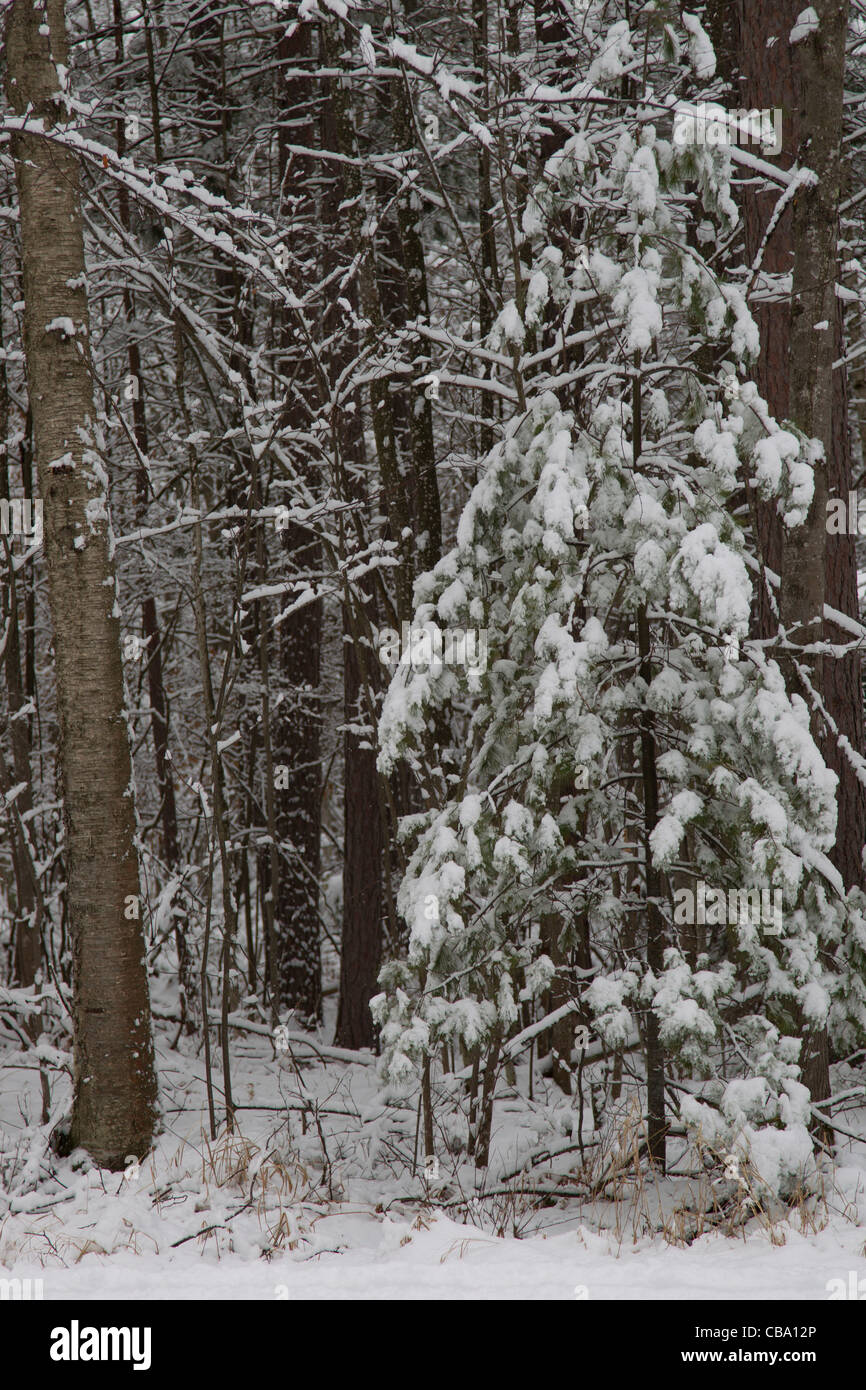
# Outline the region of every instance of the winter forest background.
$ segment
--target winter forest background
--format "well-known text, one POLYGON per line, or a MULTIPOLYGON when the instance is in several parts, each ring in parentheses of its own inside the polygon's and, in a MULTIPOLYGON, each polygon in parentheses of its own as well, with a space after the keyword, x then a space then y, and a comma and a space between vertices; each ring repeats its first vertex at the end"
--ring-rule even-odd
POLYGON ((785 0, 376 0, 5 0, 0 173, 0 1267, 63 1294, 264 1296, 511 1297, 858 1297, 866 1216, 866 766, 858 563, 866 486, 866 2, 785 0))

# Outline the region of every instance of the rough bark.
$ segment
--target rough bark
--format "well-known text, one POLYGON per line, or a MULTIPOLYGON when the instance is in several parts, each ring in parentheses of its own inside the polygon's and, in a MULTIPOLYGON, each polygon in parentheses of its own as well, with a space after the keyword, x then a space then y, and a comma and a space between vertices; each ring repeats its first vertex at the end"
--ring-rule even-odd
MULTIPOLYGON (((357 265, 358 300, 364 323, 363 344, 368 360, 368 370, 374 367, 378 350, 385 338, 385 326, 376 271, 376 216, 361 173, 355 120, 347 87, 339 82, 331 82, 329 118, 332 122, 334 148, 343 156, 342 175, 344 198, 342 209, 357 265)), ((389 384, 386 376, 375 374, 368 387, 371 422, 389 527, 399 561, 394 571, 398 620, 411 617, 413 565, 412 537, 405 481, 399 466, 389 384)), ((320 25, 325 63, 330 67, 339 69, 343 64, 343 30, 329 18, 320 25)))
MULTIPOLYGON (((372 726, 375 672, 372 646, 361 646, 372 623, 377 621, 377 587, 372 574, 353 586, 345 585, 343 602, 344 798, 344 847, 339 1000, 335 1040, 341 1046, 356 1048, 374 1046, 377 1039, 368 1001, 377 991, 377 977, 382 948, 383 872, 386 849, 381 783, 377 768, 372 726)), ((346 407, 334 406, 331 417, 332 437, 340 496, 364 504, 355 515, 354 527, 342 529, 342 553, 364 540, 364 517, 367 511, 364 472, 363 402, 358 391, 346 407)), ((323 314, 327 337, 334 342, 328 365, 331 380, 338 380, 360 349, 357 332, 344 323, 342 307, 330 303, 323 314)), ((343 176, 337 173, 324 190, 323 222, 337 226, 339 207, 348 194, 343 176)), ((326 149, 337 149, 339 135, 333 123, 330 81, 326 86, 322 140, 326 149)), ((351 259, 348 238, 331 245, 327 269, 351 259)), ((356 290, 352 286, 348 296, 356 308, 356 290)))
MULTIPOLYGON (((0 591, 0 618, 5 636, 3 657, 9 709, 8 730, 12 756, 12 770, 8 769, 0 756, 0 792, 7 797, 14 787, 20 788, 9 806, 11 848, 15 887, 13 938, 13 982, 26 989, 34 984, 41 964, 41 903, 29 831, 33 806, 31 767, 31 736, 29 719, 20 713, 26 706, 21 666, 22 657, 19 585, 24 576, 13 559, 13 542, 4 536, 2 540, 5 573, 0 591)), ((10 432, 8 383, 5 358, 0 363, 0 497, 7 500, 11 497, 8 443, 10 432)), ((30 1020, 35 1029, 38 1021, 30 1020)))
MULTIPOLYGON (((836 162, 841 131, 841 109, 837 92, 835 114, 812 89, 806 67, 812 61, 803 44, 790 45, 786 39, 802 8, 796 0, 779 0, 759 6, 739 4, 736 27, 743 107, 781 108, 783 149, 777 163, 787 170, 799 159, 814 169, 816 153, 801 141, 814 120, 821 126, 834 119, 838 127, 829 151, 836 162)), ((792 314, 790 294, 769 277, 791 275, 794 267, 794 209, 789 205, 768 238, 765 233, 780 191, 747 185, 742 194, 746 255, 750 266, 760 254, 762 277, 750 306, 760 330, 761 351, 755 380, 777 420, 791 419, 805 428, 800 406, 791 395, 792 314)), ((832 378, 826 473, 822 483, 826 496, 847 498, 852 479, 847 417, 847 380, 844 368, 831 372, 828 360, 843 357, 842 305, 828 293, 826 309, 833 332, 800 332, 797 349, 805 356, 805 369, 832 378), (812 350, 820 336, 823 358, 813 357, 812 350)), ((861 856, 866 825, 866 793, 838 746, 836 737, 816 728, 827 764, 841 777, 837 799, 839 835, 831 856, 847 886, 864 882, 861 856)), ((823 665, 823 698, 831 718, 856 751, 865 751, 860 657, 856 653, 823 665)), ((824 603, 858 619, 855 537, 839 534, 824 549, 824 603)), ((776 573, 782 572, 782 525, 774 503, 757 504, 760 548, 765 564, 776 573)), ((758 591, 754 635, 769 638, 777 628, 766 590, 758 591)), ((800 237, 812 214, 808 190, 799 196, 800 237)), ((846 634, 825 622, 822 636, 829 642, 846 642, 846 634)), ((824 199, 825 213, 835 225, 835 212, 824 199)), ((787 566, 790 575, 795 555, 791 550, 787 566)), ((830 178, 838 190, 839 169, 830 178)), ((823 85, 826 73, 814 75, 823 85)), ((808 248, 802 247, 808 265, 808 248)))
MULTIPOLYGON (((147 656, 146 670, 155 756, 164 852, 167 867, 172 871, 179 864, 180 852, 174 782, 168 756, 168 706, 162 665, 162 641, 156 602, 152 594, 147 592, 142 600, 142 624, 147 656)), ((132 399, 133 435, 142 460, 146 460, 150 452, 141 357, 138 340, 135 335, 135 299, 128 285, 123 292, 124 313, 130 334, 127 352, 132 399)), ((145 463, 141 461, 136 474, 136 503, 140 524, 144 525, 144 515, 148 501, 149 481, 145 463)), ((120 68, 124 57, 124 24, 121 0, 114 0, 115 56, 120 68)), ((121 223, 127 231, 131 224, 129 195, 122 184, 118 191, 118 209, 121 223)), ((117 120, 117 150, 121 158, 126 152, 125 122, 122 117, 117 120)))
MULTIPOLYGON (((125 719, 114 567, 108 539, 107 477, 90 438, 95 420, 78 166, 74 157, 41 135, 17 133, 13 145, 20 209, 25 308, 24 339, 39 487, 44 506, 44 549, 55 649, 59 737, 74 970, 74 1098, 69 1143, 86 1148, 100 1165, 122 1169, 126 1155, 146 1152, 154 1133, 156 1086, 142 929, 129 739, 125 719)), ((41 118, 49 129, 63 117, 52 98, 62 85, 56 64, 68 65, 63 0, 49 0, 45 8, 18 2, 7 11, 7 93, 14 112, 41 118)))
MULTIPOLYGON (((815 493, 806 524, 785 534, 782 554, 780 619, 791 639, 799 644, 822 639, 824 632, 823 606, 827 599, 828 538, 826 525, 829 465, 839 444, 835 417, 840 403, 833 370, 836 347, 837 226, 842 167, 841 146, 848 0, 824 0, 815 7, 820 22, 817 31, 793 47, 801 136, 798 163, 814 172, 815 180, 801 189, 794 203, 792 229, 793 275, 789 364, 791 418, 811 437, 823 445, 824 461, 815 465, 815 493)), ((830 1095, 827 1031, 806 1037, 802 1061, 804 1079, 815 1102, 830 1095)), ((828 688, 826 658, 810 662, 813 684, 822 695, 828 688)))
MULTIPOLYGON (((420 389, 409 404, 412 477, 417 524, 416 565, 419 571, 431 569, 441 557, 442 545, 441 505, 436 468, 432 405, 425 391, 420 389)), ((422 230, 421 202, 414 188, 404 186, 397 200, 397 215, 403 274, 400 297, 402 324, 429 325, 430 315, 426 263, 422 230)), ((415 153, 416 133, 407 78, 404 72, 393 85, 392 102, 395 138, 398 148, 415 153)), ((422 336, 409 332, 406 343, 412 354, 414 378, 427 375, 431 365, 429 345, 422 336)), ((404 12, 410 22, 416 11, 414 0, 404 0, 404 12)))
MULTIPOLYGON (((640 746, 643 817, 642 834, 645 876, 646 913, 646 961, 648 969, 657 979, 663 966, 665 942, 665 923, 661 908, 662 876, 653 863, 651 836, 658 822, 659 795, 655 737, 651 712, 643 710, 640 719, 640 746)), ((651 1007, 647 1011, 645 1029, 647 1099, 647 1138, 650 1158, 663 1173, 666 1167, 665 1058, 657 1012, 651 1007)), ((637 613, 637 632, 641 679, 648 690, 652 680, 651 639, 646 606, 642 604, 637 613)), ((636 468, 642 451, 642 403, 639 359, 635 364, 633 398, 633 449, 636 468)))
MULTIPOLYGON (((287 785, 277 791, 275 800, 277 839, 282 848, 275 897, 275 930, 279 945, 280 1003, 295 1010, 300 1020, 312 1026, 321 1022, 322 994, 319 902, 322 778, 322 728, 320 678, 323 612, 320 601, 306 604, 281 623, 279 630, 279 669, 284 692, 272 712, 274 762, 288 769, 287 785)), ((294 74, 283 81, 284 105, 278 140, 282 222, 292 230, 286 244, 292 255, 292 284, 296 292, 309 289, 316 272, 316 159, 290 150, 291 144, 314 149, 319 139, 312 78, 297 72, 313 63, 311 26, 303 24, 280 39, 279 58, 294 74)), ((291 385, 280 425, 305 440, 311 425, 310 406, 320 395, 305 341, 289 320, 282 329, 286 355, 282 365, 291 385)), ((315 584, 322 567, 322 548, 315 530, 292 522, 281 532, 282 568, 286 579, 315 584)), ((311 493, 318 491, 317 465, 304 442, 294 466, 311 493)))
MULTIPOLYGON (((818 34, 792 46, 787 39, 802 8, 796 0, 778 0, 759 6, 739 5, 739 57, 744 73, 744 106, 781 107, 783 119, 782 167, 805 166, 818 175, 816 184, 802 188, 763 246, 767 223, 778 193, 749 191, 745 198, 746 251, 750 262, 762 251, 762 268, 777 275, 793 275, 790 297, 782 284, 771 302, 752 306, 761 331, 760 389, 777 419, 789 418, 824 445, 825 463, 816 469, 816 494, 806 525, 786 535, 773 507, 759 507, 759 537, 764 563, 781 575, 780 617, 794 641, 847 641, 846 635, 821 618, 823 604, 858 618, 855 537, 826 535, 827 496, 847 498, 852 479, 847 422, 847 383, 844 369, 833 369, 833 361, 842 356, 842 308, 834 293, 838 271, 837 214, 841 183, 842 104, 848 0, 828 0, 815 7, 819 18, 818 34)), ((866 822, 866 797, 834 733, 816 720, 814 729, 826 761, 839 774, 837 840, 831 855, 847 886, 863 882, 862 852, 866 822)), ((810 676, 839 732, 861 753, 865 750, 860 657, 855 654, 842 659, 809 662, 810 676)), ((803 1057, 804 1077, 815 1100, 829 1095, 828 1036, 823 1032, 806 1040, 803 1057)), ((759 594, 756 635, 770 636, 776 623, 766 592, 759 594)), ((791 688, 800 688, 789 665, 791 688)))
POLYGON ((382 875, 383 834, 379 803, 379 787, 374 740, 370 735, 364 704, 362 676, 352 627, 347 620, 344 638, 344 760, 345 764, 343 906, 339 1005, 336 1032, 336 1044, 349 1048, 373 1047, 377 1039, 368 1001, 376 994, 382 942, 382 875))
MULTIPOLYGON (((749 304, 760 333, 761 352, 754 372, 758 387, 775 419, 788 420, 790 411, 788 346, 790 329, 790 296, 779 278, 790 275, 793 263, 791 206, 787 206, 768 237, 767 230, 781 191, 776 187, 750 182, 742 193, 746 264, 759 267, 749 304)), ((790 0, 772 0, 759 6, 740 0, 737 30, 742 105, 746 108, 781 109, 783 149, 776 162, 787 171, 794 163, 799 142, 799 114, 792 61, 794 51, 786 39, 799 11, 790 0)), ((758 540, 764 564, 778 575, 781 568, 782 528, 775 502, 757 502, 758 540)), ((756 636, 769 637, 777 630, 777 621, 768 592, 762 588, 757 591, 753 629, 756 636)))

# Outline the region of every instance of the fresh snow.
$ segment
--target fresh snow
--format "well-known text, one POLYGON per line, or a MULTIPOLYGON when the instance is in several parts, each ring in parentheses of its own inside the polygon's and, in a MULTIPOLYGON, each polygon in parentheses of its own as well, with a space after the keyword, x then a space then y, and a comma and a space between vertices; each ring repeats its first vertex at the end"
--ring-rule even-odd
POLYGON ((792 45, 799 43, 808 38, 819 29, 819 18, 815 9, 810 6, 799 14, 793 28, 790 33, 789 40, 792 45))
MULTIPOLYGON (((779 1211, 771 1222, 760 1215, 730 1236, 716 1230, 681 1246, 646 1233, 640 1213, 665 1215, 688 1197, 689 1181, 670 1177, 617 1206, 564 1198, 532 1214, 526 1203, 492 1198, 454 1210, 426 1203, 422 1163, 416 1178, 395 1177, 389 1167, 390 1144, 411 1155, 415 1106, 386 1115, 377 1068, 368 1056, 316 1059, 315 1047, 335 1053, 313 1035, 288 1032, 300 1079, 285 1053, 274 1058, 267 1027, 235 1035, 233 1085, 237 1104, 275 1108, 241 1110, 235 1145, 208 1141, 202 1058, 184 1043, 177 1053, 168 1048, 175 1024, 157 1024, 165 1130, 136 1175, 112 1174, 50 1157, 38 1143, 18 1169, 20 1181, 0 1187, 0 1278, 41 1278, 46 1300, 464 1300, 825 1300, 830 1279, 866 1276, 862 1227, 866 1217, 866 1145, 840 1139, 838 1162, 814 1221, 779 1211), (332 1166, 330 1199, 315 1124, 303 1136, 299 1109, 278 1111, 282 1104, 317 1103, 332 1166), (253 1175, 277 1156, 286 1164, 283 1177, 268 1176, 264 1201, 253 1175), (245 1143, 252 1157, 241 1182, 229 1179, 245 1143), (276 1242, 281 1218, 289 1246, 263 1255, 276 1242)), ((496 1108, 491 1190, 522 1154, 565 1146, 562 1122, 572 1114, 557 1090, 537 1076, 534 1106, 503 1089, 496 1108)), ((18 1105, 36 1108, 37 1075, 7 1069, 0 1073, 1 1172, 8 1175, 14 1144, 26 1142, 18 1105)), ((446 1157, 430 1195, 451 1203, 474 1191, 460 1162, 446 1157)), ((866 1106, 845 1111, 844 1125, 866 1135, 866 1106)), ((568 1174, 574 1163, 567 1152, 534 1172, 568 1174)), ((748 1111, 756 1083, 741 1083, 738 1105, 748 1111)), ((779 1162, 772 1137, 762 1140, 764 1162, 779 1162)), ((49 1048, 45 1059, 56 1066, 65 1055, 49 1048)))

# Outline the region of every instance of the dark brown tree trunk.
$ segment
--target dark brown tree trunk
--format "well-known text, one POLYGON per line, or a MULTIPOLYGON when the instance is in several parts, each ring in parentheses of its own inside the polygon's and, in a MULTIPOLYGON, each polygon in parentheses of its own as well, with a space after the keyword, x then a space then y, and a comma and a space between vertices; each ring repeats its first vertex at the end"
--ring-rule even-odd
MULTIPOLYGON (((649 970, 657 979, 663 966, 665 942, 665 922, 661 908, 662 876, 653 863, 651 836, 658 822, 659 797, 655 739, 652 714, 645 709, 641 714, 640 750, 643 809, 642 835, 645 873, 646 926, 646 961, 649 970)), ((666 1148, 665 1057, 657 1011, 651 1007, 647 1010, 645 1028, 647 1099, 647 1142, 651 1160, 663 1173, 666 1168, 666 1148)), ((651 637, 646 605, 641 605, 637 617, 637 632, 641 679, 648 690, 652 680, 651 637)), ((642 450, 642 401, 639 357, 636 358, 633 394, 633 446, 636 471, 642 450)))
MULTIPOLYGON (((387 335, 376 269, 375 216, 361 170, 355 121, 347 87, 334 80, 329 85, 330 99, 328 117, 333 134, 333 148, 342 155, 341 176, 344 193, 342 212, 357 264, 358 303, 364 322, 363 345, 372 364, 387 335)), ((412 605, 413 547, 405 479, 400 470, 391 400, 390 383, 385 375, 375 374, 368 387, 370 418, 388 523, 399 563, 393 568, 397 614, 401 620, 410 618, 412 605)), ((347 35, 341 24, 328 17, 320 26, 325 64, 338 69, 343 65, 347 35)))
MULTIPOLYGON (((562 0, 533 0, 533 13, 540 81, 558 84, 565 76, 566 53, 569 25, 567 10, 562 0)), ((569 126, 556 122, 555 118, 548 118, 547 124, 541 135, 539 153, 543 165, 551 155, 560 148, 572 133, 569 126)))
MULTIPOLYGON (((819 22, 817 31, 794 46, 794 69, 800 116, 799 166, 812 170, 815 180, 800 189, 794 202, 792 231, 793 279, 790 349, 790 414, 808 436, 822 443, 825 462, 815 464, 815 495, 805 524, 784 535, 781 577, 781 619, 788 636, 799 645, 821 640, 825 634, 824 605, 828 600, 828 556, 831 549, 826 524, 830 473, 835 453, 837 474, 846 470, 847 421, 837 419, 846 397, 836 384, 833 365, 838 344, 836 283, 838 271, 837 228, 841 187, 843 106, 848 0, 818 0, 815 6, 819 22)), ((804 1041, 803 1076, 814 1102, 830 1095, 828 1037, 824 1029, 804 1041)), ((830 658, 805 661, 818 694, 845 693, 845 678, 829 677, 830 658)), ((839 824, 837 843, 855 830, 862 849, 864 821, 861 814, 852 825, 839 824)), ((845 566, 836 561, 836 582, 845 579, 845 566)), ((792 670, 791 686, 798 683, 792 670)), ((861 807, 864 790, 858 788, 861 807)), ((831 718, 839 712, 830 707, 831 718)))
MULTIPOLYGON (((155 599, 150 593, 142 599, 142 621, 147 663, 146 669, 163 838, 163 850, 167 866, 171 871, 179 865, 180 853, 174 782, 168 757, 168 707, 163 672, 161 635, 155 599)), ((135 334, 135 303, 132 291, 127 287, 123 294, 124 313, 130 335, 128 349, 129 374, 127 383, 131 396, 134 438, 141 457, 146 460, 150 451, 140 350, 135 334)), ((112 0, 115 31, 115 55, 120 69, 124 60, 124 20, 121 0, 112 0)), ((147 505, 149 482, 146 467, 141 462, 136 475, 136 503, 141 522, 147 505)), ((127 190, 120 184, 118 194, 118 204, 121 223, 128 231, 130 224, 130 210, 127 190)), ((121 116, 117 123, 117 149, 120 156, 126 153, 125 121, 121 116)))
MULTIPOLYGON (((767 231, 782 190, 749 182, 742 193, 746 259, 748 266, 756 268, 755 288, 760 292, 750 300, 750 308, 759 330, 761 347, 755 377, 761 395, 766 399, 772 416, 781 421, 790 418, 789 366, 790 296, 780 279, 791 274, 793 263, 792 234, 792 208, 787 206, 768 237, 767 231)), ((743 108, 781 109, 783 148, 777 162, 787 171, 794 163, 799 145, 799 113, 792 62, 793 51, 787 40, 797 12, 790 0, 771 0, 756 6, 750 0, 739 0, 737 34, 743 108)), ((782 526, 775 503, 757 501, 758 544, 764 564, 776 574, 781 572, 782 526)), ((778 621, 768 589, 758 587, 753 624, 754 636, 768 638, 777 631, 778 621)))
MULTIPOLYGON (((417 526, 415 566, 419 572, 432 569, 441 556, 442 542, 441 506, 436 467, 432 406, 426 390, 415 388, 409 396, 411 467, 417 526)), ((422 228, 422 211, 419 196, 410 185, 396 200, 403 275, 400 298, 402 328, 407 323, 429 325, 430 314, 426 265, 422 228)), ((405 72, 392 86, 392 102, 395 137, 398 149, 415 150, 416 134, 406 76, 405 72)), ((412 354, 414 379, 428 375, 431 367, 430 346, 421 334, 409 334, 406 342, 412 354)), ((407 21, 411 21, 416 9, 415 0, 404 0, 403 8, 407 21)))
MULTIPOLYGON (((341 1047, 356 1048, 376 1046, 376 1034, 368 1002, 376 992, 382 940, 382 879, 383 831, 379 801, 379 777, 376 767, 375 732, 369 726, 369 716, 359 661, 356 624, 346 621, 344 628, 344 766, 344 850, 342 938, 339 1005, 335 1040, 341 1047)), ((367 647, 367 662, 375 654, 367 647)))
MULTIPOLYGON (((539 69, 542 81, 565 87, 569 80, 569 21, 562 0, 534 0, 534 20, 539 69)), ((568 349, 564 347, 563 312, 549 303, 538 336, 538 346, 548 349, 559 345, 559 360, 550 366, 553 372, 577 371, 585 358, 583 344, 577 344, 568 349)), ((585 216, 582 210, 573 208, 551 227, 551 243, 562 253, 564 264, 574 261, 577 247, 584 236, 585 216)), ((542 169, 551 155, 561 148, 572 133, 568 126, 550 118, 541 133, 539 153, 542 169)), ((583 304, 577 304, 571 314, 568 329, 570 334, 581 334, 585 325, 585 313, 583 304)), ((567 405, 580 417, 581 391, 579 384, 573 384, 566 392, 567 405)), ((623 79, 624 96, 628 94, 628 81, 623 79)))
MULTIPOLYGON (((2 543, 5 573, 0 592, 0 618, 5 636, 4 664, 9 710, 9 733, 12 755, 12 770, 0 765, 0 792, 7 798, 14 787, 21 788, 9 804, 15 893, 13 939, 13 982, 27 989, 34 984, 41 964, 41 903, 30 837, 31 814, 33 806, 31 766, 31 736, 29 719, 20 712, 27 709, 21 667, 20 597, 19 590, 24 574, 13 561, 12 541, 3 536, 2 543)), ((11 497, 8 443, 10 432, 8 380, 5 353, 0 365, 0 497, 7 500, 11 497)))
MULTIPOLYGON (((828 732, 821 740, 823 757, 840 778, 837 794, 837 839, 830 856, 847 886, 866 886, 862 858, 866 834, 866 790, 858 779, 835 734, 828 732)), ((857 753, 866 753, 861 653, 855 651, 841 658, 824 660, 823 693, 824 703, 839 732, 857 753)), ((827 536, 825 563, 825 604, 853 619, 860 619, 857 579, 856 536, 847 534, 827 536)), ((827 490, 830 497, 847 499, 853 484, 850 432, 848 426, 848 382, 845 368, 833 372, 833 445, 827 468, 827 490)), ((834 360, 841 360, 845 356, 842 301, 837 299, 834 329, 834 360)), ((826 643, 849 644, 851 634, 825 619, 823 634, 826 643)))
MULTIPOLYGON (((480 267, 482 282, 478 287, 478 309, 480 337, 485 342, 492 328, 497 308, 501 300, 501 286, 498 262, 492 181, 491 153, 487 145, 481 142, 478 149, 477 172, 480 267)), ((488 31, 488 0, 473 0, 473 67, 483 102, 482 118, 486 119, 490 83, 488 31)), ((479 453, 484 458, 495 444, 495 431, 489 419, 482 418, 479 428, 479 453)), ((482 391, 480 399, 482 412, 486 414, 493 408, 482 391)), ((483 374, 489 368, 481 368, 483 374)))
MULTIPOLYGON (((378 616, 377 589, 373 576, 366 576, 358 585, 344 587, 343 611, 344 805, 343 894, 339 999, 335 1041, 341 1046, 356 1048, 376 1046, 376 1034, 368 1002, 377 991, 377 977, 382 950, 384 829, 381 779, 376 768, 374 703, 378 680, 376 655, 367 635, 378 616)), ((353 526, 348 523, 342 532, 344 554, 363 541, 368 510, 366 499, 363 400, 357 391, 349 402, 333 409, 332 434, 340 496, 363 504, 353 526)), ((357 332, 346 324, 344 308, 329 304, 323 317, 327 335, 334 341, 329 363, 331 379, 337 381, 361 349, 357 332)), ((344 178, 337 173, 324 189, 323 218, 326 225, 337 226, 339 207, 348 194, 344 178)), ((328 82, 326 86, 322 139, 325 149, 339 148, 328 82)), ((349 263, 353 249, 349 237, 338 239, 327 254, 326 268, 349 263)), ((358 301, 354 286, 348 293, 354 308, 358 301)))
MULTIPOLYGON (((563 922, 559 914, 542 916, 540 927, 541 944, 544 952, 550 959, 556 969, 544 1006, 553 1012, 571 1000, 572 992, 565 971, 568 956, 560 944, 563 922)), ((552 1062, 551 1074, 554 1081, 566 1095, 572 1095, 571 1055, 574 1043, 575 1014, 571 1013, 558 1020, 540 1040, 540 1047, 545 1046, 545 1039, 549 1037, 552 1062)))
MULTIPOLYGON (((279 670, 285 688, 272 716, 274 763, 287 769, 286 785, 277 789, 275 801, 278 842, 282 847, 275 907, 275 927, 279 948, 280 1003, 295 1010, 300 1020, 313 1027, 322 1021, 322 991, 319 902, 322 778, 321 657, 323 613, 318 599, 295 612, 279 626, 279 670)), ((291 144, 314 149, 319 139, 312 77, 296 75, 299 68, 312 66, 312 27, 303 23, 280 40, 279 59, 295 73, 284 81, 285 102, 278 141, 282 222, 292 231, 285 248, 292 256, 294 292, 310 290, 316 274, 316 160, 290 150, 291 144)), ((282 329, 285 347, 284 371, 290 381, 290 393, 280 422, 305 438, 311 425, 310 405, 320 396, 306 342, 288 321, 282 329)), ((322 547, 315 530, 290 522, 281 533, 283 572, 286 579, 316 585, 322 566, 322 547)), ((312 494, 316 494, 318 466, 305 445, 294 466, 312 494)))
MULTIPOLYGON (((805 103, 803 44, 791 45, 786 40, 802 8, 796 0, 778 0, 758 6, 740 2, 735 29, 738 42, 743 107, 782 110, 783 149, 777 163, 788 170, 798 158, 813 167, 808 145, 801 150, 801 139, 815 113, 805 103)), ((767 284, 757 283, 760 294, 750 306, 760 330, 761 352, 755 379, 775 418, 806 426, 797 416, 791 396, 791 299, 783 287, 777 288, 771 300, 766 301, 767 284)), ((866 794, 833 734, 817 729, 826 763, 839 775, 837 842, 831 855, 847 886, 863 883, 862 851, 866 827, 866 794)), ((765 233, 781 191, 746 185, 743 200, 747 262, 752 265, 760 254, 760 269, 771 276, 790 276, 794 266, 794 210, 789 204, 768 238, 765 233)), ((839 731, 859 753, 865 750, 860 656, 856 653, 839 660, 823 663, 823 701, 839 731)), ((847 417, 847 377, 844 367, 832 372, 832 402, 825 487, 828 496, 847 499, 852 480, 847 417)), ((844 534, 828 538, 824 559, 824 603, 846 615, 858 619, 855 537, 844 534)), ((758 502, 759 538, 764 563, 778 575, 782 570, 782 526, 775 504, 758 502)), ((812 335, 813 346, 820 335, 836 361, 843 356, 842 307, 838 299, 827 305, 833 332, 812 335)), ((766 589, 759 589, 754 634, 769 638, 777 627, 766 589)), ((847 642, 849 636, 827 621, 822 632, 826 641, 847 642)), ((801 208, 811 207, 805 191, 798 200, 801 208)))
MULTIPOLYGON (((801 188, 764 245, 761 267, 778 275, 793 275, 792 297, 780 289, 770 304, 751 305, 761 331, 762 348, 758 384, 774 416, 791 420, 824 445, 826 464, 817 466, 815 498, 806 525, 785 535, 774 506, 759 504, 759 536, 764 562, 781 576, 780 613, 793 641, 848 641, 847 634, 822 617, 824 604, 859 619, 854 536, 826 534, 827 496, 847 498, 851 482, 845 369, 832 366, 843 355, 842 310, 834 291, 838 272, 837 223, 841 181, 842 104, 848 0, 831 0, 815 7, 819 18, 818 34, 791 46, 787 39, 802 9, 797 0, 780 0, 759 6, 739 5, 739 54, 744 73, 744 105, 781 108, 783 115, 782 167, 803 166, 817 174, 817 184, 801 188)), ((862 854, 866 825, 866 796, 832 729, 816 717, 813 726, 827 764, 839 774, 837 840, 831 855, 847 886, 864 883, 862 854)), ((840 660, 825 658, 805 663, 835 727, 857 752, 865 751, 860 657, 855 653, 840 660)), ((779 191, 746 193, 746 254, 751 262, 758 256, 779 191)), ((814 1100, 829 1095, 829 1049, 825 1030, 804 1043, 804 1077, 814 1100)), ((755 631, 768 637, 777 625, 766 589, 760 593, 755 631)), ((791 688, 803 692, 789 664, 791 688)))

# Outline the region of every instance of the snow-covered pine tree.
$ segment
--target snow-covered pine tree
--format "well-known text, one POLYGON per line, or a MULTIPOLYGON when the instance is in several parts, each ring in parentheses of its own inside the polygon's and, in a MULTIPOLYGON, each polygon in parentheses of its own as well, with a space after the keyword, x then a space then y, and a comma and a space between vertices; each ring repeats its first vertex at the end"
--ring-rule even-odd
MULTIPOLYGON (((812 496, 811 444, 794 428, 773 421, 748 374, 759 348, 757 331, 737 283, 719 277, 708 256, 735 227, 730 149, 659 113, 668 101, 648 91, 623 114, 609 99, 636 60, 630 30, 624 20, 596 35, 597 54, 575 100, 577 132, 549 159, 522 219, 533 252, 524 280, 495 323, 490 344, 512 354, 522 402, 486 461, 449 553, 416 583, 414 628, 426 628, 434 654, 436 629, 486 629, 487 663, 422 663, 424 640, 392 680, 380 726, 380 769, 388 773, 405 757, 428 792, 427 809, 402 825, 412 852, 397 904, 411 931, 408 958, 386 964, 375 1004, 390 1078, 399 1080, 449 1045, 485 1055, 491 1076, 503 1048, 548 990, 556 970, 540 927, 553 920, 561 960, 581 942, 592 967, 570 974, 573 1006, 598 1034, 597 1053, 643 1043, 650 1082, 650 1150, 664 1166, 664 1089, 708 1144, 751 1157, 760 1182, 782 1194, 795 1188, 811 1161, 809 1097, 797 1070, 803 1030, 825 1025, 863 1036, 863 998, 850 962, 866 941, 861 896, 846 891, 828 856, 835 835, 835 779, 812 740, 805 702, 788 694, 770 644, 746 640, 756 570, 751 530, 755 499, 774 499, 787 527, 802 523, 812 496), (583 306, 582 364, 558 377, 549 355, 527 353, 527 338, 546 315, 559 325, 562 361, 576 306, 583 306), (563 248, 562 228, 580 224, 584 243, 563 248), (579 384, 578 411, 564 410, 561 397, 579 384), (445 709, 454 741, 442 746, 445 709)), ((689 16, 681 44, 699 78, 712 74, 710 41, 689 16)), ((646 40, 669 67, 681 41, 668 23, 646 40)))

